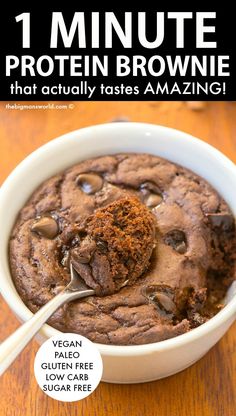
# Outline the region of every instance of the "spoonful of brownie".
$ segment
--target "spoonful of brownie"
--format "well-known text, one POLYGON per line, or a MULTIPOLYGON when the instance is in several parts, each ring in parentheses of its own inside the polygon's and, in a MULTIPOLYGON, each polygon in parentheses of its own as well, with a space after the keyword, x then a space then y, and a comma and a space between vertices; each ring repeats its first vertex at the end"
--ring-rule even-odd
POLYGON ((35 314, 0 345, 0 375, 6 370, 42 326, 58 308, 69 301, 94 295, 103 296, 112 294, 127 285, 132 285, 136 279, 140 278, 148 267, 153 249, 155 245, 155 219, 146 207, 134 197, 127 197, 118 200, 101 209, 99 209, 79 226, 79 230, 84 237, 78 240, 78 245, 70 249, 70 273, 71 281, 64 289, 47 303, 35 314))
POLYGON ((112 294, 119 290, 126 285, 132 285, 148 268, 152 252, 155 245, 155 225, 154 218, 150 211, 135 197, 126 197, 118 200, 103 208, 97 210, 94 214, 87 218, 80 227, 80 231, 84 237, 78 246, 71 249, 70 254, 71 263, 76 270, 87 285, 95 290, 96 295, 101 296, 112 294))

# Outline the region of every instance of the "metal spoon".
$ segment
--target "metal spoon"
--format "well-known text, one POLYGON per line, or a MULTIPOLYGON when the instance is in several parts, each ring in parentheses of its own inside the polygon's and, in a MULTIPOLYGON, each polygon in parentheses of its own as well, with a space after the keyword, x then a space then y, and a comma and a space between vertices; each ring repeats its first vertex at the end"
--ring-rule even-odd
POLYGON ((30 319, 21 326, 0 345, 0 376, 7 369, 37 332, 39 331, 42 326, 57 309, 64 304, 75 299, 83 298, 89 296, 94 295, 95 291, 89 288, 84 282, 71 264, 70 265, 71 282, 57 295, 47 303, 30 319))

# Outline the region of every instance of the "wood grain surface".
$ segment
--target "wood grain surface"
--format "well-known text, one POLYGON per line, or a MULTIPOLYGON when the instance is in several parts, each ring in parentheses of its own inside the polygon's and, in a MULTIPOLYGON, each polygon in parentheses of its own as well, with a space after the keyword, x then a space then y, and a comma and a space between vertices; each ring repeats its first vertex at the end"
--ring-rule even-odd
MULTIPOLYGON (((220 342, 203 358, 189 369, 171 377, 151 383, 135 385, 116 385, 101 383, 91 396, 79 402, 71 403, 58 402, 46 396, 37 385, 33 371, 34 358, 39 345, 33 340, 0 380, 0 416, 127 416, 236 416, 236 325, 235 323, 220 342)), ((75 129, 93 124, 108 122, 115 118, 126 117, 133 121, 149 122, 177 128, 197 136, 213 145, 236 162, 236 103, 209 103, 203 111, 190 111, 183 102, 137 102, 85 103, 81 102, 65 103, 54 102, 54 106, 67 104, 74 108, 28 109, 6 109, 6 103, 0 102, 0 181, 2 182, 16 165, 27 155, 35 149, 57 136, 75 129)), ((1 297, 0 304, 0 342, 20 325, 1 297)))

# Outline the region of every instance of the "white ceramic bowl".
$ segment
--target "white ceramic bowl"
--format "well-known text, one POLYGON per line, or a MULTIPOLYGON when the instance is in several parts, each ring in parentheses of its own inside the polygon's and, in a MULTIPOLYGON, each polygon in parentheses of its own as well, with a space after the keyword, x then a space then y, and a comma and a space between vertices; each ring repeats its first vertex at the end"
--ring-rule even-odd
MULTIPOLYGON (((2 295, 13 311, 21 321, 26 321, 32 316, 31 312, 24 304, 17 292, 12 281, 8 261, 8 241, 10 233, 18 212, 35 189, 41 182, 58 172, 82 160, 96 156, 121 152, 146 152, 158 155, 189 168, 209 181, 227 201, 236 216, 236 168, 234 164, 217 150, 192 136, 176 130, 160 126, 140 123, 112 123, 103 125, 94 126, 71 132, 52 141, 38 149, 17 166, 2 186, 0 192, 0 219, 1 229, 0 252, 0 286, 2 295)), ((103 381, 115 383, 133 383, 150 381, 165 377, 180 371, 191 365, 203 356, 224 334, 236 318, 236 296, 231 294, 231 299, 222 311, 206 323, 190 332, 168 340, 156 343, 137 346, 112 346, 97 344, 102 355, 104 366, 103 381)), ((45 324, 39 334, 40 342, 60 332, 45 324)))

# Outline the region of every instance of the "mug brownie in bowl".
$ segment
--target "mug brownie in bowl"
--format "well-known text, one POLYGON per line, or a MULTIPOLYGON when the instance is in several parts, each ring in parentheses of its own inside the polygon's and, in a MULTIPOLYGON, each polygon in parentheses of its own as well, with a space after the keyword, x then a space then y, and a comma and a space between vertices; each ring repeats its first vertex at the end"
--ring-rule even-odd
POLYGON ((20 212, 10 238, 10 266, 17 291, 31 311, 35 312, 66 286, 70 279, 69 268, 70 262, 88 285, 94 288, 96 295, 66 304, 55 313, 49 321, 52 326, 62 331, 79 333, 98 343, 118 345, 132 345, 152 343, 174 337, 185 333, 209 320, 223 307, 222 301, 235 276, 236 240, 234 218, 227 204, 205 180, 187 169, 154 155, 128 153, 98 157, 84 161, 45 181, 34 193, 20 212))

